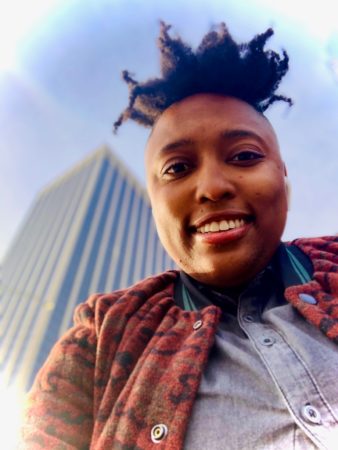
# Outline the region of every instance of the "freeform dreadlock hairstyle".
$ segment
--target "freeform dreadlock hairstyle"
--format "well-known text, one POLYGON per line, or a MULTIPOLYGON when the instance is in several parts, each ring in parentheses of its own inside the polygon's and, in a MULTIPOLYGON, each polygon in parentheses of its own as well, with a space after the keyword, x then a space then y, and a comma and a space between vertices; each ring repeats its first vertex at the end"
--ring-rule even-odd
POLYGON ((282 95, 275 94, 282 78, 287 72, 289 59, 287 53, 283 50, 283 57, 271 50, 264 50, 265 43, 273 34, 271 27, 263 33, 255 36, 251 41, 241 44, 235 42, 224 23, 220 23, 218 31, 211 31, 206 34, 195 51, 178 37, 173 39, 168 32, 171 26, 161 22, 160 36, 158 42, 161 54, 161 78, 150 79, 142 84, 134 80, 128 71, 123 71, 122 75, 129 87, 129 104, 114 124, 114 132, 126 120, 131 119, 147 127, 152 127, 161 113, 171 105, 191 95, 199 93, 212 93, 234 97, 243 100, 260 112, 264 112, 268 107, 276 101, 284 101, 292 105, 292 100, 282 95))

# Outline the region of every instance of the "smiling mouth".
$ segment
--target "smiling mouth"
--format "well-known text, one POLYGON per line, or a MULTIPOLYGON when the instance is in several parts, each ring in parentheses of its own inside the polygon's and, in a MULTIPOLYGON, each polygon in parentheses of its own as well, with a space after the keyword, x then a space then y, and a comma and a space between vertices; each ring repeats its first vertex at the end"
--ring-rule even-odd
POLYGON ((212 221, 201 226, 196 229, 196 232, 203 234, 210 233, 216 233, 222 231, 226 231, 231 230, 242 227, 249 222, 249 220, 245 220, 241 218, 242 219, 235 219, 227 220, 223 219, 219 221, 212 221))

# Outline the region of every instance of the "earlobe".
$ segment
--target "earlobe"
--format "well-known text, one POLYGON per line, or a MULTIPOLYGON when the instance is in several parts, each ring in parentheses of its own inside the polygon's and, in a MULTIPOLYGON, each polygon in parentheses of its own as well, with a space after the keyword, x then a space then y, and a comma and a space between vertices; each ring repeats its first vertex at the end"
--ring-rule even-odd
POLYGON ((286 195, 287 203, 287 208, 288 212, 290 210, 291 194, 291 186, 288 177, 287 169, 285 164, 283 161, 284 175, 284 179, 286 195))
POLYGON ((286 179, 288 176, 287 169, 285 163, 283 163, 284 171, 284 175, 286 179))

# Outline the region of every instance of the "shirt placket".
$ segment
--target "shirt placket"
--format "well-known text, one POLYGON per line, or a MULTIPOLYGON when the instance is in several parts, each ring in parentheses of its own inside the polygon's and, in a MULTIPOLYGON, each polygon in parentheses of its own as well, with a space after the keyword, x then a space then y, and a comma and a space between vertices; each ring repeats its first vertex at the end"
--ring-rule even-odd
POLYGON ((260 316, 252 297, 247 296, 239 298, 238 313, 238 321, 241 328, 248 337, 263 363, 271 376, 296 424, 300 427, 319 449, 335 449, 338 441, 338 433, 333 431, 335 420, 331 412, 330 407, 318 388, 316 381, 301 358, 282 334, 260 321, 260 316))

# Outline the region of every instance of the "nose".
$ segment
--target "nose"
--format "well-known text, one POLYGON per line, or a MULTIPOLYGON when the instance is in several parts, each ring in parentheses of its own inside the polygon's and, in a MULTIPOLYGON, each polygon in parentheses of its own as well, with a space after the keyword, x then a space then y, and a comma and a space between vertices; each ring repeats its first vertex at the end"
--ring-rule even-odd
POLYGON ((228 172, 224 163, 219 161, 208 161, 199 171, 197 179, 196 196, 198 202, 203 203, 208 201, 215 202, 224 199, 230 199, 236 196, 236 189, 235 184, 231 178, 231 176, 228 172))

